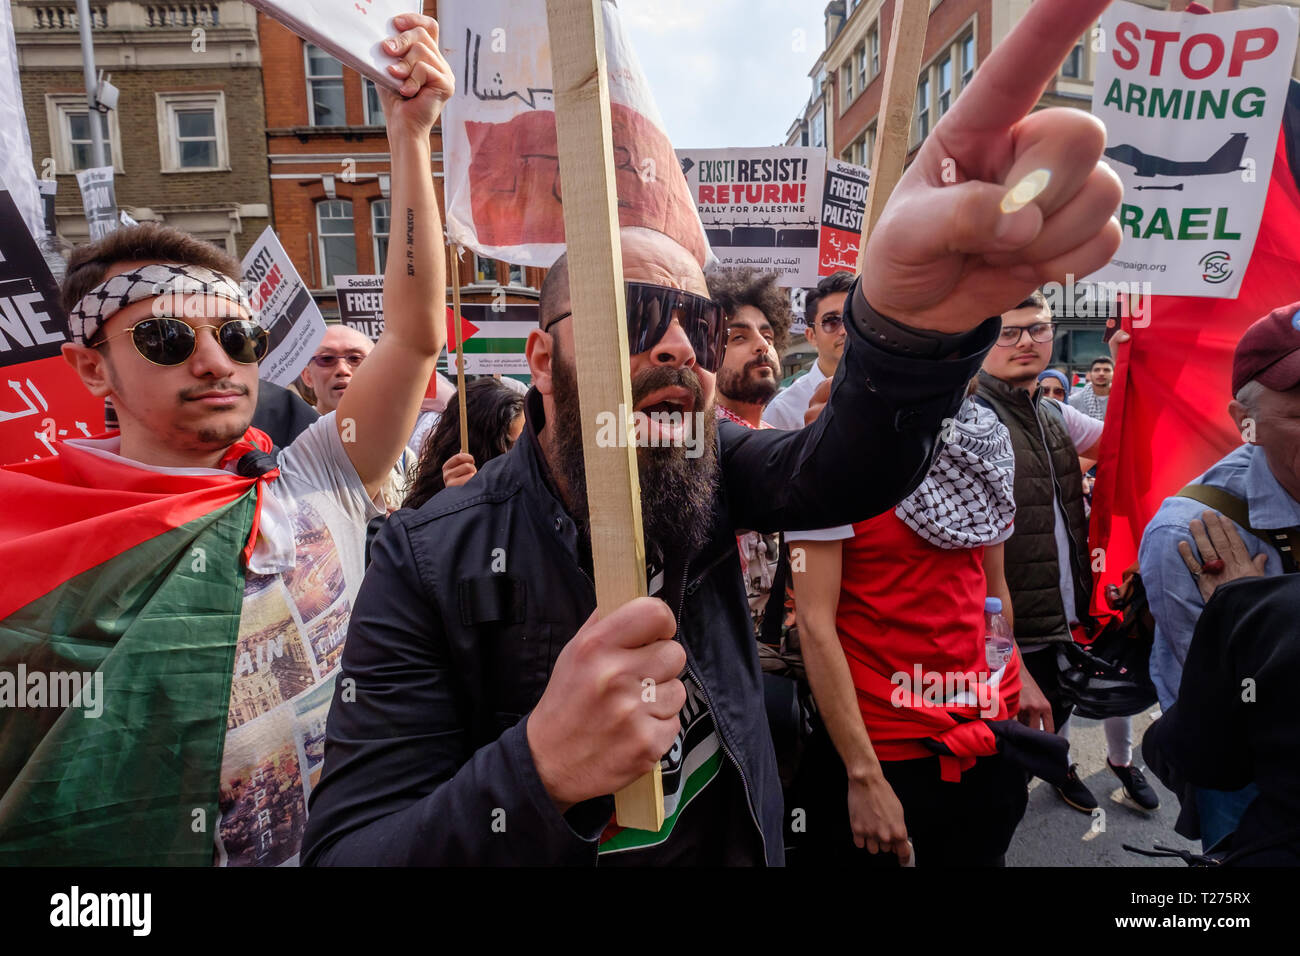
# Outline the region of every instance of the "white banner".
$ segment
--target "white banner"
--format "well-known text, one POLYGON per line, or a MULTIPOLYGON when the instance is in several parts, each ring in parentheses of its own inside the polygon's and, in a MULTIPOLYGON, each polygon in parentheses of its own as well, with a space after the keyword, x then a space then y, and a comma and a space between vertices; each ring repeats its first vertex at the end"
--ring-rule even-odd
POLYGON ((33 237, 39 239, 43 236, 41 204, 37 191, 31 148, 20 85, 13 19, 9 0, 0 0, 0 181, 8 191, 33 237))
POLYGON ((822 202, 826 168, 826 149, 818 147, 774 147, 766 148, 677 149, 676 153, 712 250, 722 266, 749 266, 778 274, 781 286, 808 286, 817 283, 822 202))
POLYGON ((269 0, 248 0, 253 6, 361 74, 394 91, 400 88, 402 81, 389 74, 386 67, 398 61, 380 48, 382 42, 398 32, 392 25, 393 16, 420 11, 421 4, 416 0, 269 0))
POLYGON ((83 198, 83 207, 87 221, 90 240, 97 240, 116 230, 121 225, 114 192, 114 171, 112 166, 87 168, 75 174, 83 198))
MULTIPOLYGON (((486 257, 548 268, 563 250, 564 229, 545 0, 444 0, 439 4, 440 46, 456 76, 456 90, 442 116, 448 234, 452 240, 486 257)), ((615 3, 603 1, 605 49, 609 75, 616 183, 621 224, 646 226, 675 238, 704 265, 708 252, 702 228, 641 69, 624 34, 615 3)))
POLYGON ((270 332, 270 348, 258 371, 261 378, 286 387, 295 379, 306 365, 326 331, 323 316, 272 229, 268 226, 250 249, 242 262, 243 282, 258 322, 270 332))
POLYGON ((1121 1, 1108 8, 1099 21, 1106 48, 1098 54, 1092 111, 1107 125, 1106 160, 1124 181, 1125 193, 1119 216, 1124 239, 1116 258, 1088 279, 1098 282, 1151 283, 1152 294, 1235 298, 1254 246, 1268 186, 1300 25, 1297 9, 1275 6, 1205 15, 1160 11, 1121 1))

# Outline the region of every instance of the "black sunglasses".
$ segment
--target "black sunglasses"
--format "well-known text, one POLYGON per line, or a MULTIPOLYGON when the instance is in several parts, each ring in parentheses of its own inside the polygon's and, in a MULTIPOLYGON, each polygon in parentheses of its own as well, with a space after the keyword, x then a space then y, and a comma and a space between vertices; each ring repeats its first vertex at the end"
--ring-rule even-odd
MULTIPOLYGON (((695 353, 697 363, 706 371, 715 372, 721 365, 726 329, 722 307, 707 297, 681 290, 640 282, 630 281, 625 283, 627 326, 629 352, 634 355, 647 351, 664 337, 674 319, 679 321, 695 353)), ((541 329, 548 332, 560 321, 572 315, 571 311, 556 316, 541 329)))
POLYGON ((95 347, 105 344, 112 339, 130 333, 136 349, 142 357, 153 364, 161 366, 177 366, 187 361, 196 349, 198 329, 212 329, 218 342, 229 357, 238 364, 255 364, 264 358, 269 348, 269 333, 254 321, 242 319, 230 319, 218 325, 192 326, 183 320, 172 317, 155 317, 140 322, 97 343, 95 347))

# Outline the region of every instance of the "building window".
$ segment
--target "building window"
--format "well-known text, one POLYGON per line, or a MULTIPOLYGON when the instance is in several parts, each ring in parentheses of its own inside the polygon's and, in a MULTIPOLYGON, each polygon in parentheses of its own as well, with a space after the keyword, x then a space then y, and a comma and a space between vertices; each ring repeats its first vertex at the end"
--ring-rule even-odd
POLYGON ((971 81, 976 66, 975 57, 975 42, 972 33, 961 40, 961 66, 962 72, 961 83, 962 89, 971 81))
POLYGON ((863 165, 869 167, 873 161, 875 150, 877 131, 877 127, 874 122, 868 129, 865 136, 863 165))
POLYGON ((842 109, 847 107, 851 101, 855 98, 853 74, 852 64, 848 61, 841 70, 841 77, 843 90, 842 109))
POLYGON ((374 126, 384 126, 385 122, 377 86, 372 80, 363 77, 364 103, 365 114, 364 119, 365 125, 374 126))
POLYGON ((938 100, 936 117, 942 117, 951 106, 952 90, 952 57, 946 57, 938 64, 937 75, 937 84, 938 100))
POLYGON ((1061 68, 1061 75, 1066 78, 1083 79, 1083 42, 1079 41, 1073 48, 1061 68))
POLYGON ((869 31, 867 43, 870 53, 870 76, 874 77, 880 73, 880 39, 878 27, 874 27, 869 31))
POLYGON ((495 284, 497 281, 497 269, 495 260, 476 255, 474 256, 475 269, 475 283, 490 283, 495 284))
POLYGON ((346 126, 343 82, 343 65, 324 51, 311 44, 305 44, 309 115, 309 121, 311 126, 346 126))
POLYGON ((321 201, 317 206, 317 218, 320 259, 322 266, 322 288, 333 288, 335 276, 357 274, 357 261, 352 202, 344 200, 321 201))
POLYGON ((384 273, 388 253, 390 226, 390 200, 376 200, 371 203, 372 231, 374 247, 374 271, 378 274, 384 273))
POLYGON ((920 143, 926 138, 930 129, 930 85, 928 76, 924 76, 919 82, 917 92, 915 128, 915 142, 920 143))
POLYGON ((810 145, 814 147, 823 147, 826 145, 825 136, 825 121, 824 110, 819 108, 813 116, 811 126, 810 141, 810 145))
POLYGON ((867 70, 867 53, 865 45, 858 48, 855 55, 857 72, 857 80, 859 92, 865 91, 868 79, 867 70))
POLYGON ((508 282, 509 286, 525 286, 525 275, 523 265, 510 264, 508 282))
POLYGON ((46 96, 47 119, 52 133, 52 151, 57 173, 70 173, 95 167, 90 122, 98 122, 103 133, 106 164, 113 166, 116 172, 122 172, 119 129, 116 110, 106 114, 89 110, 84 93, 50 94, 46 96))
POLYGON ((224 170, 230 169, 228 152, 224 93, 218 91, 197 93, 156 93, 161 172, 182 172, 224 170))

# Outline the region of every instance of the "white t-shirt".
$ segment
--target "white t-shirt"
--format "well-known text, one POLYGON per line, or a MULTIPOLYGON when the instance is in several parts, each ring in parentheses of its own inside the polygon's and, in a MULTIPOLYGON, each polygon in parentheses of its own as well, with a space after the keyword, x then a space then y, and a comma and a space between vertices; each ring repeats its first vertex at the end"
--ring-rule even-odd
POLYGON ((789 430, 804 428, 804 415, 808 408, 814 391, 828 377, 823 374, 817 361, 814 361, 810 369, 775 397, 766 407, 762 415, 762 421, 773 427, 789 430))
MULTIPOLYGON (((1077 620, 1078 616, 1074 593, 1072 564, 1066 517, 1060 502, 1056 501, 1054 512, 1054 533, 1057 549, 1060 588, 1067 624, 1077 620)), ((1091 448, 1099 440, 1104 426, 1102 422, 1091 417, 1071 406, 1052 399, 1043 399, 1053 402, 1062 412, 1064 426, 1078 453, 1091 448)))
MULTIPOLYGON (((311 424, 279 455, 280 476, 267 484, 259 518, 259 533, 246 576, 219 785, 219 819, 213 822, 215 865, 296 865, 305 827, 307 798, 322 772, 326 720, 353 602, 364 572, 364 541, 368 519, 383 512, 370 498, 346 453, 332 411, 311 424)), ((78 443, 93 453, 157 473, 192 475, 213 474, 216 469, 150 467, 119 456, 120 436, 78 443)))

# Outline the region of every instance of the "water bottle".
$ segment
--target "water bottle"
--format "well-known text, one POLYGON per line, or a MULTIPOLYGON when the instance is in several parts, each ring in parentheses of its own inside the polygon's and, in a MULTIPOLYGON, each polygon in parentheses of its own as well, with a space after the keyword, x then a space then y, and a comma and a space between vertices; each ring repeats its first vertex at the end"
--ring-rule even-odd
POLYGON ((1002 613, 1002 600, 996 597, 987 597, 985 603, 985 627, 986 633, 985 642, 986 662, 989 672, 993 673, 1004 667, 1011 659, 1015 645, 1011 629, 1002 613))

